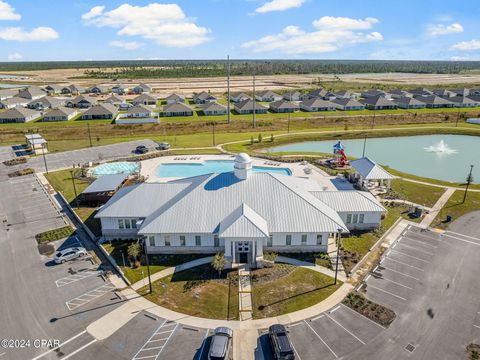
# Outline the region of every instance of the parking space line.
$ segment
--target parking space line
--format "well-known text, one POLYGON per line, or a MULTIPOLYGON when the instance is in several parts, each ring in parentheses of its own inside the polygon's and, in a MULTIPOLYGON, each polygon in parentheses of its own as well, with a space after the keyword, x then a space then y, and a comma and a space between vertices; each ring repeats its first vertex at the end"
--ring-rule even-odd
POLYGON ((420 241, 413 239, 412 239, 407 236, 406 236, 401 240, 406 240, 418 243, 418 244, 422 244, 423 245, 428 246, 435 249, 439 247, 438 246, 432 245, 425 242, 420 241))
POLYGON ((289 328, 297 326, 302 324, 302 322, 299 322, 294 324, 288 325, 289 328))
POLYGON ((347 309, 372 323, 383 329, 385 329, 387 328, 383 326, 374 321, 363 315, 354 310, 347 306, 343 304, 340 304, 342 307, 347 309))
POLYGON ((417 278, 410 275, 406 274, 403 273, 392 269, 384 266, 382 264, 382 268, 384 268, 386 270, 394 272, 404 276, 407 277, 411 278, 417 281, 419 281, 421 280, 417 278))
POLYGON ((88 270, 81 273, 76 274, 61 278, 55 281, 56 286, 58 287, 62 287, 81 280, 88 278, 92 276, 97 276, 103 274, 103 271, 94 271, 90 270, 89 272, 88 270))
POLYGON ((93 339, 93 340, 79 348, 73 352, 62 358, 62 360, 65 360, 73 356, 83 350, 97 341, 97 339, 93 339))
POLYGON ((327 314, 326 315, 327 317, 333 321, 339 326, 343 329, 353 337, 357 340, 364 345, 365 345, 365 342, 364 342, 349 330, 346 328, 339 322, 327 314))
POLYGON ((424 273, 424 269, 422 269, 418 267, 402 262, 391 258, 384 258, 398 263, 406 266, 411 267, 420 271, 423 271, 424 273))
POLYGON ((408 300, 404 298, 395 294, 380 288, 374 286, 369 284, 367 284, 367 290, 368 288, 369 287, 375 289, 388 294, 395 297, 400 299, 404 301, 408 300))
POLYGON ((198 358, 198 359, 202 359, 203 353, 205 348, 206 340, 209 334, 209 330, 207 327, 205 334, 200 351, 198 358))
POLYGON ((476 325, 472 325, 475 327, 480 329, 480 326, 476 325))
POLYGON ((330 313, 332 313, 336 311, 341 307, 339 306, 336 307, 329 312, 330 313))
POLYGON ((417 251, 418 251, 430 256, 434 256, 434 254, 424 250, 408 245, 402 242, 402 244, 401 245, 414 250, 417 251))
POLYGON ((318 316, 309 320, 313 321, 318 320, 319 319, 325 316, 323 315, 325 314, 322 314, 318 316))
POLYGON ((81 336, 87 332, 86 330, 85 330, 78 334, 77 334, 63 342, 58 346, 51 349, 43 353, 32 359, 33 360, 37 360, 52 352, 56 350, 72 341, 81 336))
POLYGON ((300 360, 301 360, 301 358, 294 345, 293 344, 292 342, 292 346, 294 351, 297 356, 296 357, 300 360))
POLYGON ((393 251, 400 254, 417 260, 420 261, 424 262, 428 264, 430 263, 429 261, 416 257, 397 250, 391 250, 393 251))
POLYGON ((314 333, 322 342, 330 351, 334 356, 336 358, 338 358, 337 354, 333 351, 318 333, 313 328, 305 319, 304 321, 307 325, 314 333))
POLYGON ((456 232, 451 231, 447 231, 446 234, 447 236, 449 233, 454 234, 460 236, 461 236, 475 240, 480 241, 480 238, 478 238, 467 235, 456 232))
POLYGON ((132 360, 137 360, 154 357, 154 358, 158 358, 161 353, 166 346, 172 336, 175 332, 179 324, 174 322, 170 322, 166 324, 167 320, 165 320, 156 330, 151 336, 138 351, 133 357, 132 360), (174 325, 173 329, 168 331, 170 333, 167 338, 152 340, 153 338, 161 333, 165 333, 165 331, 161 332, 159 331, 165 328, 170 326, 174 325), (156 355, 148 356, 142 356, 138 357, 139 353, 146 351, 156 350, 160 349, 156 355), (151 343, 155 341, 159 341, 161 340, 165 341, 163 345, 159 346, 147 348, 146 346, 151 343))
POLYGON ((65 303, 68 309, 71 311, 90 302, 91 301, 102 296, 107 293, 115 289, 115 286, 110 283, 101 286, 86 293, 70 300, 65 303))
POLYGON ((451 236, 453 235, 444 234, 443 236, 449 237, 449 238, 453 239, 467 243, 472 244, 478 246, 480 246, 480 243, 475 242, 464 239, 462 239, 457 237, 451 236))
POLYGON ((378 277, 373 274, 372 275, 374 278, 384 280, 395 284, 406 288, 412 290, 414 289, 410 287, 402 284, 398 282, 388 279, 382 276, 380 277, 379 275, 378 277))

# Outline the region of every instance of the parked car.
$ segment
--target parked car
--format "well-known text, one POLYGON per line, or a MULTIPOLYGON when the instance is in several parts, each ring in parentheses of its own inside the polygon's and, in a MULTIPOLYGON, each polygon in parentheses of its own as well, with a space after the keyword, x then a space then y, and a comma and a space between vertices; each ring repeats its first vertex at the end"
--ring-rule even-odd
POLYGON ((135 152, 139 154, 144 154, 149 152, 147 151, 149 151, 147 147, 143 145, 140 145, 136 147, 135 152))
POLYGON ((170 149, 171 145, 168 143, 159 143, 157 149, 160 150, 166 150, 170 149))
POLYGON ((219 327, 214 330, 214 335, 213 335, 208 354, 208 359, 213 360, 227 359, 231 359, 230 353, 232 340, 233 332, 230 328, 226 327, 219 327))
POLYGON ((295 354, 286 329, 284 325, 276 324, 269 327, 269 336, 275 359, 278 360, 291 360, 295 359, 295 354))
POLYGON ((54 262, 58 264, 81 257, 82 257, 88 254, 86 249, 82 247, 71 247, 73 248, 68 248, 57 252, 54 258, 54 262))

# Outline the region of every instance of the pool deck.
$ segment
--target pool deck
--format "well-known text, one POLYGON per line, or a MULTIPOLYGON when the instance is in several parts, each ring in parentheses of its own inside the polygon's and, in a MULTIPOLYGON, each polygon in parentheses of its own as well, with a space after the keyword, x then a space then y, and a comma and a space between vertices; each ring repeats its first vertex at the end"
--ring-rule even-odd
MULTIPOLYGON (((167 156, 146 160, 141 162, 141 169, 140 174, 146 178, 146 182, 166 182, 178 179, 180 178, 170 178, 160 177, 156 175, 156 171, 159 165, 164 164, 190 164, 194 163, 199 164, 209 160, 232 160, 236 157, 233 155, 186 155, 182 156, 167 156)), ((292 176, 313 180, 320 184, 323 189, 328 190, 337 190, 337 189, 331 180, 335 179, 335 178, 308 164, 304 166, 301 162, 289 163, 282 163, 264 159, 252 158, 254 166, 276 169, 281 168, 288 168, 292 172, 292 176), (311 169, 310 173, 305 172, 307 168, 311 169), (278 166, 272 165, 273 164, 278 164, 278 166)))

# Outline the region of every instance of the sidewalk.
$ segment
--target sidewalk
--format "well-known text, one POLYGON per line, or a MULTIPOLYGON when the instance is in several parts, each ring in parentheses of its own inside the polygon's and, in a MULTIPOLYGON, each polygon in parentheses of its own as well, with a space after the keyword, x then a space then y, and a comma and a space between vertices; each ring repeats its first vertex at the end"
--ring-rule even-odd
POLYGON ((238 267, 239 285, 239 317, 241 321, 252 320, 253 318, 252 296, 251 279, 251 275, 250 270, 246 267, 238 267))
POLYGON ((456 190, 455 188, 448 188, 447 189, 444 193, 438 200, 427 215, 426 214, 424 218, 420 224, 420 227, 424 228, 428 228, 437 216, 438 214, 445 205, 456 190))

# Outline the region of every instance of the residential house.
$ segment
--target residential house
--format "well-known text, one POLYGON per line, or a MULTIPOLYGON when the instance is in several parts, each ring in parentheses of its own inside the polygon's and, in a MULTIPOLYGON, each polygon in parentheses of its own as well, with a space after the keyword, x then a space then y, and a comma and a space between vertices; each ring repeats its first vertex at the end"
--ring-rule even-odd
POLYGON ((123 103, 125 102, 125 99, 118 97, 120 96, 112 95, 103 101, 104 103, 108 103, 114 105, 118 107, 123 103))
POLYGON ((8 88, 4 89, 0 89, 0 101, 8 99, 14 97, 18 94, 18 89, 15 89, 8 88))
POLYGON ((268 109, 264 106, 261 104, 257 103, 250 99, 248 99, 235 103, 234 107, 235 111, 239 114, 253 114, 255 108, 255 114, 263 114, 267 113, 268 109))
POLYGON ((117 107, 111 104, 106 103, 102 103, 94 106, 90 108, 81 115, 80 120, 112 120, 117 115, 118 111, 117 107))
POLYGON ((425 103, 427 108, 448 108, 455 107, 455 103, 451 101, 441 97, 435 95, 432 95, 428 96, 421 96, 415 97, 419 100, 425 103))
POLYGON ((415 88, 417 89, 409 90, 409 92, 415 97, 424 97, 433 95, 433 92, 425 88, 415 88))
POLYGON ((269 105, 270 111, 277 113, 292 113, 298 110, 299 106, 296 104, 292 102, 282 99, 281 100, 275 101, 270 103, 269 105))
POLYGON ((456 96, 458 95, 454 92, 446 89, 434 89, 433 92, 433 94, 441 97, 447 98, 456 96))
POLYGON ((360 102, 364 104, 366 109, 373 110, 387 110, 396 109, 397 105, 394 101, 390 100, 389 100, 382 96, 378 96, 374 97, 368 97, 360 101, 360 102))
POLYGON ((358 95, 350 91, 344 90, 336 92, 335 93, 335 98, 342 99, 355 99, 357 96, 358 95))
POLYGON ((109 90, 108 86, 99 85, 95 85, 87 89, 86 93, 94 94, 98 95, 108 93, 109 91, 109 90))
POLYGON ((366 91, 363 91, 361 94, 362 99, 363 98, 370 98, 375 97, 373 98, 379 97, 390 98, 392 97, 391 94, 379 89, 370 89, 366 91))
POLYGON ((479 107, 480 105, 480 100, 478 97, 462 96, 452 96, 454 97, 449 97, 448 100, 454 103, 455 107, 464 108, 468 108, 479 107))
POLYGON ((145 93, 136 97, 132 100, 132 104, 135 105, 145 105, 156 106, 157 104, 157 98, 153 97, 153 96, 146 93, 145 93))
POLYGON ((45 86, 44 89, 48 95, 52 96, 54 95, 61 94, 62 92, 62 86, 55 84, 52 84, 45 86))
POLYGON ((40 98, 46 96, 46 92, 41 88, 37 86, 30 86, 26 88, 19 91, 17 95, 19 97, 31 100, 35 100, 40 98))
POLYGON ((313 98, 311 99, 305 100, 300 103, 300 109, 310 112, 331 111, 335 111, 336 107, 332 102, 328 101, 318 98, 313 98))
POLYGON ((395 103, 397 104, 398 108, 407 109, 421 109, 426 107, 426 104, 423 102, 418 100, 418 99, 411 97, 400 97, 394 99, 395 103))
POLYGON ((264 102, 272 102, 282 100, 283 97, 280 95, 273 92, 273 91, 268 90, 266 91, 260 91, 255 94, 255 98, 257 101, 264 102))
POLYGON ((193 100, 195 104, 203 104, 207 103, 214 102, 218 99, 216 97, 208 92, 203 91, 199 93, 193 93, 193 100))
POLYGON ((396 90, 389 91, 389 93, 391 96, 391 98, 395 99, 409 97, 413 97, 413 93, 412 95, 410 92, 400 89, 394 89, 396 90))
POLYGON ((193 116, 193 109, 189 107, 189 106, 185 104, 180 102, 181 103, 174 103, 165 105, 163 109, 163 116, 167 117, 180 116, 193 116))
POLYGON ((185 97, 182 95, 178 95, 180 94, 173 93, 166 97, 164 100, 166 103, 166 104, 185 103, 185 97))
POLYGON ((94 98, 87 95, 80 95, 76 97, 75 98, 66 100, 65 105, 68 107, 84 108, 83 109, 89 108, 97 104, 97 100, 94 98))
POLYGON ((227 115, 228 111, 227 107, 223 105, 219 104, 215 102, 209 102, 211 103, 207 103, 202 106, 202 110, 203 114, 207 116, 222 115, 227 115))
POLYGON ((61 106, 60 107, 51 109, 46 112, 42 120, 43 122, 60 121, 67 121, 73 118, 80 113, 79 112, 78 110, 74 108, 69 108, 61 106))
POLYGON ((150 93, 152 89, 151 88, 151 87, 143 83, 141 83, 133 88, 132 91, 133 93, 138 94, 150 93))
POLYGON ((120 84, 116 84, 112 86, 111 91, 114 94, 120 95, 124 95, 127 92, 128 88, 127 86, 120 84))
POLYGON ((2 112, 0 112, 0 123, 24 123, 32 121, 40 117, 41 115, 40 111, 33 110, 26 108, 17 106, 17 107, 12 108, 2 112))
POLYGON ((300 101, 301 96, 302 94, 298 91, 290 91, 283 94, 283 99, 287 100, 288 101, 300 101))
POLYGON ((31 100, 19 97, 11 97, 13 98, 9 98, 0 101, 0 108, 7 109, 9 109, 17 107, 25 107, 30 101, 31 100))
POLYGON ((27 107, 31 109, 42 110, 54 108, 65 105, 65 101, 64 100, 49 96, 44 96, 44 97, 34 100, 30 101, 27 105, 27 107))
POLYGON ((83 93, 85 93, 85 88, 81 86, 71 84, 73 85, 62 87, 61 92, 61 94, 68 95, 79 95, 83 93))
POLYGON ((365 105, 353 99, 335 99, 331 101, 334 105, 336 109, 341 110, 348 111, 359 110, 363 110, 365 109, 365 105))
MULTIPOLYGON (((461 88, 457 89, 451 90, 456 96, 467 96, 474 95, 473 92, 476 91, 471 89, 465 88, 461 88)), ((480 92, 479 94, 476 95, 480 95, 480 92)))
POLYGON ((247 94, 243 92, 233 92, 235 93, 231 93, 230 98, 231 102, 237 103, 246 100, 251 100, 252 98, 247 94))
POLYGON ((311 91, 308 93, 306 95, 302 100, 307 99, 313 99, 318 98, 326 100, 332 100, 335 98, 335 94, 332 92, 328 91, 324 89, 317 89, 312 91, 311 91))
POLYGON ((128 109, 125 115, 128 118, 150 118, 155 116, 153 112, 152 108, 149 107, 145 105, 139 104, 141 105, 136 105, 128 109))

